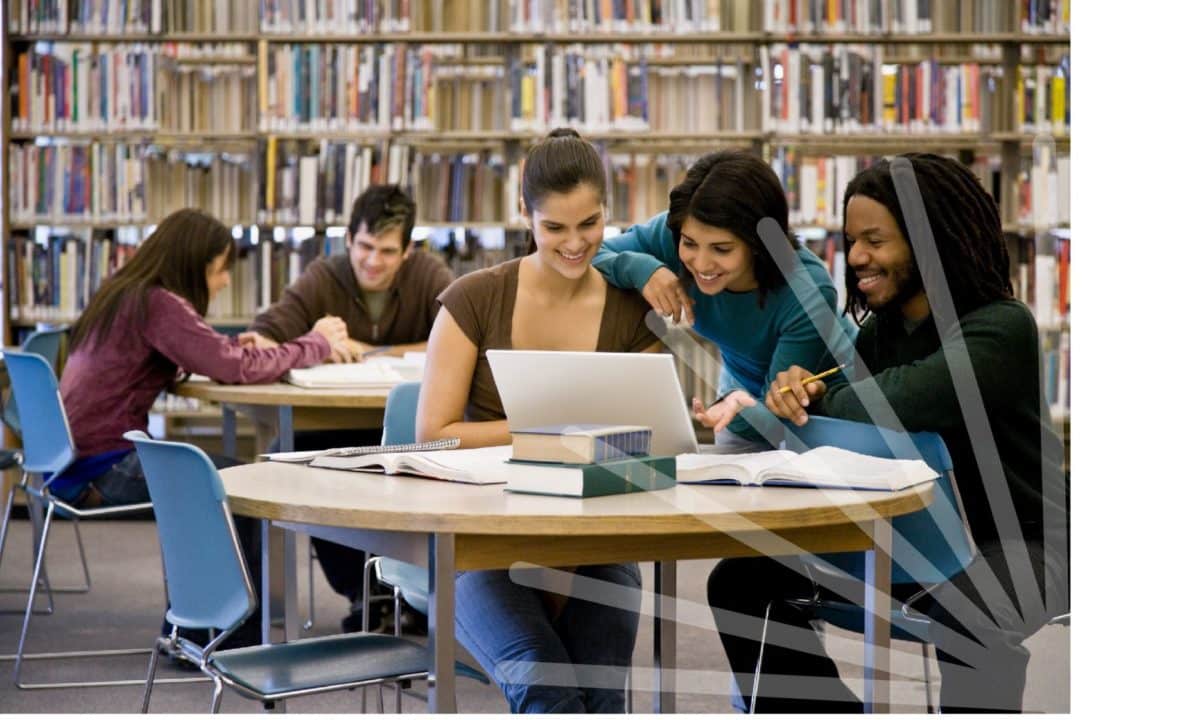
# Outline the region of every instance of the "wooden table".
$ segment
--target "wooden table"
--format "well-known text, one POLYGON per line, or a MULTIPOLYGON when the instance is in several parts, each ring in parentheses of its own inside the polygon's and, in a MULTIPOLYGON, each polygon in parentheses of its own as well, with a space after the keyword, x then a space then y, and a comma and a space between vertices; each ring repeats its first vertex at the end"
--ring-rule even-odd
MULTIPOLYGON (((276 463, 260 463, 221 470, 233 512, 386 556, 425 565, 429 573, 429 644, 432 649, 430 711, 454 712, 454 583, 456 570, 505 569, 517 562, 556 566, 638 561, 655 561, 654 645, 656 688, 655 710, 674 711, 674 606, 676 561, 684 559, 849 551, 866 551, 865 654, 866 698, 868 710, 886 711, 889 648, 891 527, 887 519, 926 507, 933 494, 931 482, 896 493, 680 485, 668 491, 579 499, 505 493, 501 485, 477 486, 400 476, 393 477, 276 463)), ((297 638, 294 564, 287 564, 285 636, 297 638)), ((263 586, 269 586, 269 549, 264 547, 263 586)), ((270 640, 269 613, 264 612, 263 641, 270 640)))
MULTIPOLYGON (((288 452, 294 450, 294 430, 379 427, 382 437, 382 419, 389 388, 308 389, 284 383, 249 385, 228 385, 203 380, 183 382, 172 391, 177 395, 218 402, 222 405, 223 454, 236 457, 236 410, 242 409, 255 420, 262 446, 270 429, 278 433, 280 451, 288 452)), ((258 447, 257 452, 264 452, 266 447, 258 447)))

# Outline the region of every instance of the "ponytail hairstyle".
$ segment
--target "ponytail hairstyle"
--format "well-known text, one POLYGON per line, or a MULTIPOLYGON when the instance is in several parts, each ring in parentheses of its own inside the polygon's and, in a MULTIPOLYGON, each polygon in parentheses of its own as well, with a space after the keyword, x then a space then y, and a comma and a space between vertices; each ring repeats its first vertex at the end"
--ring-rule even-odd
POLYGON ((141 244, 131 258, 101 285, 73 327, 69 343, 69 351, 81 347, 91 339, 98 343, 106 340, 116 316, 130 302, 135 316, 144 316, 146 312, 146 296, 152 287, 161 287, 185 299, 201 316, 206 315, 210 299, 206 277, 207 264, 223 255, 227 257, 227 268, 231 268, 235 258, 232 234, 228 227, 205 212, 195 209, 181 209, 167 216, 141 244))
MULTIPOLYGON (((521 193, 525 212, 531 216, 534 210, 540 207, 546 196, 552 193, 569 193, 581 185, 589 185, 596 191, 602 206, 607 203, 607 176, 603 161, 594 146, 582 138, 577 131, 571 128, 562 127, 555 129, 531 147, 525 160, 522 174, 521 193)), ((527 254, 535 254, 536 248, 531 229, 528 244, 527 254)))
MULTIPOLYGON (((705 224, 728 231, 749 246, 753 260, 753 272, 758 288, 759 305, 763 306, 769 292, 786 284, 786 279, 759 236, 758 225, 762 219, 775 220, 794 251, 799 247, 788 226, 788 208, 786 196, 777 175, 761 158, 746 150, 719 150, 703 156, 689 168, 684 179, 670 192, 667 222, 677 249, 681 240, 681 227, 688 217, 705 224)), ((684 267, 680 278, 685 285, 695 283, 691 273, 684 267)))

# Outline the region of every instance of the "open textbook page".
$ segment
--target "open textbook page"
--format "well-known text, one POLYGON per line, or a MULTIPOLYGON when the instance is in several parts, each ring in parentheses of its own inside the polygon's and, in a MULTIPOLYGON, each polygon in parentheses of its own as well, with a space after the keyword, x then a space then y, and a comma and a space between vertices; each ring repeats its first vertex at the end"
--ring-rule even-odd
POLYGON ((309 466, 316 467, 396 474, 409 474, 450 481, 484 485, 505 483, 511 471, 507 461, 511 456, 511 445, 460 450, 445 450, 398 453, 384 453, 343 457, 331 455, 322 455, 313 459, 309 466))
POLYGON ((786 449, 756 453, 727 455, 685 454, 677 457, 677 481, 683 483, 735 484, 769 486, 820 487, 839 489, 875 490, 893 491, 903 489, 938 478, 938 474, 923 461, 878 458, 830 446, 821 446, 800 454, 786 449))

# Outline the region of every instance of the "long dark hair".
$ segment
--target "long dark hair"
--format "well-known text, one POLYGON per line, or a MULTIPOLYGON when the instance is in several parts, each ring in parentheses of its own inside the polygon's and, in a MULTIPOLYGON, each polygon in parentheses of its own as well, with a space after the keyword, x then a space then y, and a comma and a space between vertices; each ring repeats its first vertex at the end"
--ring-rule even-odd
MULTIPOLYGON (((670 191, 667 223, 678 249, 683 222, 689 217, 708 225, 726 230, 747 244, 751 248, 754 276, 758 286, 759 306, 764 305, 767 293, 787 283, 784 275, 769 253, 757 230, 760 220, 771 219, 777 223, 793 249, 798 249, 798 244, 788 228, 788 207, 785 193, 777 175, 762 159, 745 150, 721 150, 703 156, 689 168, 683 181, 670 191)), ((684 267, 682 280, 687 284, 695 282, 690 273, 684 267)))
MULTIPOLYGON (((999 212, 995 202, 969 168, 954 159, 926 153, 900 154, 911 163, 956 312, 960 317, 989 302, 1014 297, 1009 272, 1009 257, 1003 238, 999 212)), ((883 204, 894 218, 906 242, 912 246, 891 172, 892 162, 885 159, 876 163, 853 178, 847 186, 843 200, 843 237, 845 237, 846 208, 852 196, 861 195, 883 204)), ((857 277, 853 268, 847 263, 845 277, 847 292, 846 311, 860 325, 869 313, 865 295, 857 287, 857 277)))
POLYGON ((133 312, 138 316, 145 315, 147 291, 153 287, 161 287, 187 300, 201 316, 206 314, 210 298, 206 278, 206 266, 214 259, 226 253, 231 265, 234 259, 232 235, 230 229, 208 214, 197 209, 181 209, 167 216, 122 267, 102 284, 74 325, 69 346, 73 350, 91 339, 101 343, 105 340, 117 315, 127 303, 133 303, 133 312))
MULTIPOLYGON (((530 148, 526 157, 522 174, 521 193, 526 212, 531 215, 549 193, 568 193, 581 185, 590 185, 596 191, 602 206, 607 203, 607 185, 604 165, 596 148, 581 137, 577 131, 571 128, 556 128, 530 148)), ((527 254, 537 252, 531 229, 528 241, 527 254)))

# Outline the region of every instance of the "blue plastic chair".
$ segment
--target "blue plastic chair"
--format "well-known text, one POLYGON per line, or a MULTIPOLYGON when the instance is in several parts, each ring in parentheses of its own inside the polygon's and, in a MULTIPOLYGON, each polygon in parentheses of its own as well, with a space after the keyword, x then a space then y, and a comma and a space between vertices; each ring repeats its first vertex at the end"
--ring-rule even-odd
POLYGON ((15 655, 14 682, 19 689, 35 689, 126 685, 136 681, 21 683, 21 672, 23 660, 79 658, 144 653, 145 648, 28 654, 24 653, 35 597, 40 584, 44 586, 48 596, 52 595, 49 583, 38 583, 43 578, 47 541, 55 517, 66 517, 75 520, 92 517, 109 517, 147 511, 151 503, 143 503, 87 509, 80 509, 58 498, 49 491, 49 484, 76 459, 76 453, 55 375, 48 361, 38 354, 22 352, 6 352, 5 359, 12 384, 13 394, 26 427, 38 429, 25 435, 22 466, 24 473, 20 486, 26 495, 31 518, 41 517, 41 527, 17 651, 15 655))
MULTIPOLYGON (((374 557, 368 561, 364 570, 364 598, 369 597, 369 582, 372 572, 381 584, 391 587, 393 591, 394 613, 396 633, 400 634, 401 599, 412 608, 423 615, 428 615, 428 575, 425 569, 413 564, 388 558, 374 557)), ((415 421, 420 388, 420 382, 410 382, 397 385, 390 391, 385 407, 382 444, 406 444, 416 442, 415 421)), ((456 662, 456 674, 490 685, 486 675, 461 662, 456 662)), ((367 628, 369 604, 364 602, 363 627, 367 628)))
MULTIPOLYGON (((125 434, 137 447, 153 504, 166 574, 169 604, 166 620, 173 626, 170 635, 156 639, 155 649, 175 654, 197 665, 214 683, 211 711, 217 713, 225 686, 270 708, 288 698, 335 690, 407 682, 427 675, 427 650, 422 646, 394 636, 363 632, 306 639, 289 643, 218 651, 218 647, 253 613, 257 600, 233 524, 222 482, 210 459, 200 450, 188 444, 153 440, 138 430, 125 434), (216 637, 203 647, 178 636, 179 628, 211 628, 220 630, 216 637)), ((152 651, 141 711, 148 712, 159 653, 152 651)))
MULTIPOLYGON (((926 690, 927 710, 935 711, 930 674, 932 646, 929 640, 929 619, 912 609, 912 604, 934 586, 947 580, 965 569, 976 553, 953 476, 953 465, 945 443, 938 434, 930 432, 904 433, 868 424, 811 415, 803 427, 787 426, 792 434, 784 443, 785 448, 801 452, 819 446, 833 446, 877 457, 923 460, 940 475, 935 482, 935 497, 926 509, 892 519, 893 535, 906 541, 893 543, 892 584, 916 583, 926 588, 891 611, 891 626, 893 638, 922 643, 926 690)), ((789 604, 811 610, 814 617, 851 631, 863 633, 863 609, 856 604, 820 598, 819 592, 811 598, 788 600, 789 604)), ((852 576, 861 579, 866 575, 862 553, 831 553, 819 557, 852 576)), ((750 711, 754 711, 762 660, 761 648, 755 672, 750 711)), ((771 608, 767 605, 763 634, 764 644, 771 608)))
MULTIPOLYGON (((36 354, 44 358, 52 368, 56 368, 61 350, 69 328, 65 326, 32 332, 22 344, 22 351, 36 354)), ((83 585, 59 587, 54 591, 62 593, 81 593, 91 591, 90 573, 77 518, 73 523, 84 579, 83 585)), ((12 485, 9 490, 0 524, 0 563, 2 561, 16 490, 23 485, 12 485)), ((3 421, 16 435, 21 436, 19 412, 14 398, 7 397, 3 407, 2 416, 3 421)), ((0 452, 0 471, 20 464, 22 460, 21 449, 5 449, 0 452)), ((35 611, 36 615, 53 613, 53 602, 51 594, 48 598, 47 610, 35 611)), ((4 592, 25 592, 25 587, 15 588, 2 588, 4 592)), ((43 567, 41 583, 48 586, 47 571, 43 567)), ((36 544, 39 522, 31 524, 36 544)))

